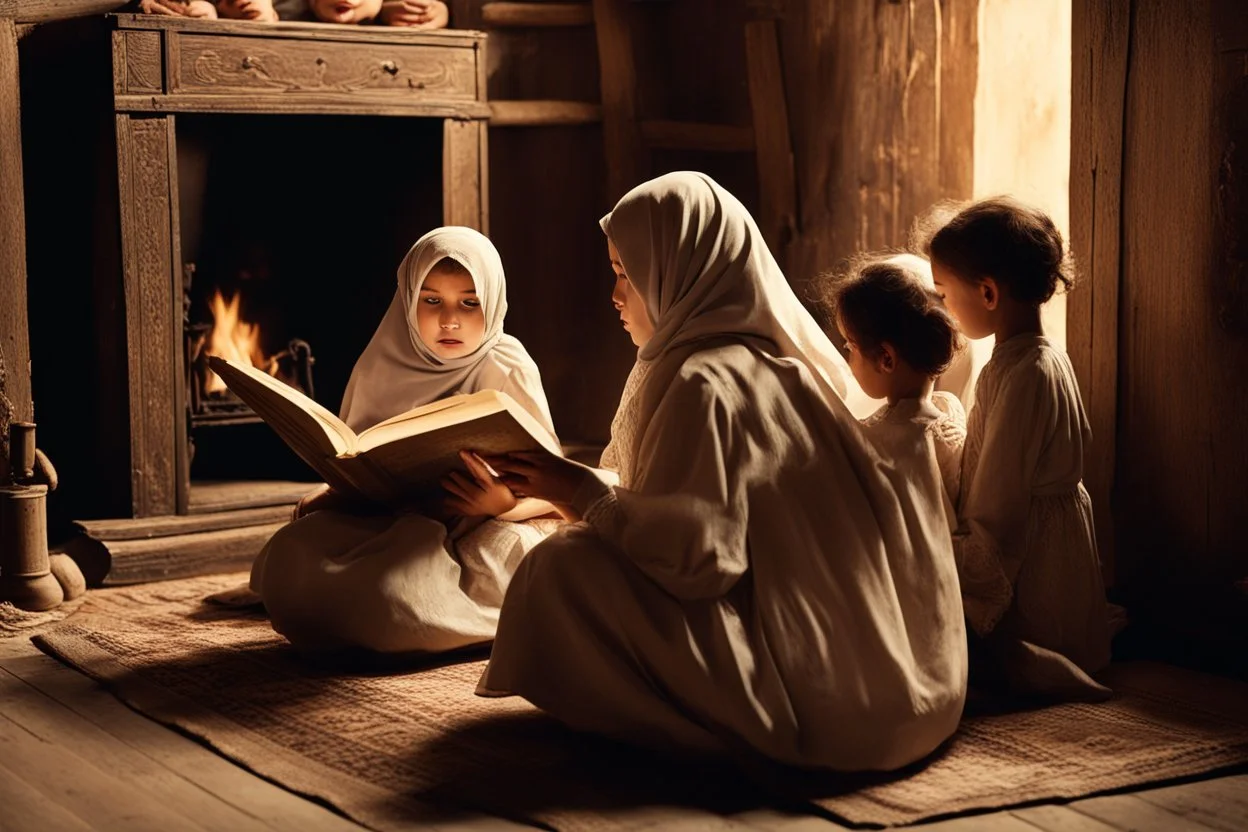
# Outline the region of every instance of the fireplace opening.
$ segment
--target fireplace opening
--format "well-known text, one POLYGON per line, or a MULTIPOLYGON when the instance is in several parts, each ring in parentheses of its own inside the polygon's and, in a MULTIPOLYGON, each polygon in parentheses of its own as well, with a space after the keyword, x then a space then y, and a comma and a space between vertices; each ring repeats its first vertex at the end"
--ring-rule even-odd
POLYGON ((338 413, 353 364, 367 344, 394 294, 398 262, 419 236, 442 222, 441 125, 437 120, 349 116, 201 115, 179 115, 177 140, 181 250, 183 263, 183 348, 191 508, 202 494, 219 492, 224 481, 314 481, 316 475, 206 368, 208 354, 250 362, 338 413))

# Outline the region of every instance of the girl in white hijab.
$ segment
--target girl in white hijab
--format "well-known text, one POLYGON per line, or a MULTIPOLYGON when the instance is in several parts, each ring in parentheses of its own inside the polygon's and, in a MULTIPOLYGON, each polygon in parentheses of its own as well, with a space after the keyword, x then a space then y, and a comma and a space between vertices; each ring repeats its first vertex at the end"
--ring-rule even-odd
POLYGON ((789 764, 846 770, 893 769, 925 756, 952 734, 962 713, 966 676, 965 633, 941 485, 930 442, 893 457, 872 448, 841 396, 858 392, 840 355, 795 297, 740 202, 703 174, 674 172, 634 188, 602 222, 617 278, 613 301, 640 350, 613 425, 604 464, 618 472, 618 484, 602 473, 549 455, 514 455, 489 460, 515 491, 551 500, 573 523, 532 550, 509 586, 489 666, 477 691, 483 695, 520 695, 574 727, 653 747, 700 752, 744 751, 789 764))
MULTIPOLYGON (((449 497, 433 518, 422 513, 386 514, 355 510, 324 485, 300 503, 297 520, 277 532, 260 553, 252 569, 251 586, 264 603, 275 629, 297 646, 310 649, 361 648, 383 652, 438 652, 487 641, 493 637, 501 600, 511 576, 526 552, 554 528, 558 521, 530 519, 551 511, 550 505, 534 500, 519 501, 473 457, 465 456, 472 477, 455 475, 446 483, 449 497)), ((508 393, 555 436, 538 369, 518 340, 502 331, 507 306, 505 278, 499 254, 487 238, 470 228, 446 227, 433 230, 416 242, 399 267, 396 296, 352 373, 340 417, 357 432, 414 407, 456 394, 492 388, 508 393)))

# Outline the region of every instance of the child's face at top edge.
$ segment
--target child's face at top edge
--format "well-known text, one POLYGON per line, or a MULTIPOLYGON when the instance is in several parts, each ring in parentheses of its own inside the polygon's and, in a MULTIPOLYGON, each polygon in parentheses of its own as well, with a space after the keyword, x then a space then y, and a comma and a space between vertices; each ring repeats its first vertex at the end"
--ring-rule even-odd
POLYGON ((836 324, 845 344, 848 355, 847 361, 853 375, 866 395, 874 399, 883 399, 888 397, 891 391, 891 377, 881 370, 878 358, 872 358, 863 354, 858 343, 847 327, 838 317, 836 324))
POLYGON ((634 343, 639 348, 644 347, 654 334, 654 325, 650 318, 644 299, 627 276, 618 251, 612 242, 608 238, 608 249, 611 265, 616 277, 615 283, 611 297, 613 305, 619 313, 622 324, 634 343))
POLYGON ((947 268, 939 260, 933 260, 931 264, 935 290, 941 297, 946 307, 957 322, 964 335, 971 339, 981 339, 995 332, 993 310, 988 306, 980 283, 963 280, 947 268))
POLYGON ((279 19, 271 0, 219 0, 217 7, 219 15, 224 18, 259 21, 260 22, 274 22, 279 19))
POLYGON ((309 6, 314 16, 320 21, 343 24, 354 24, 368 22, 377 16, 381 10, 382 0, 309 0, 309 6))
POLYGON ((417 301, 417 328, 422 341, 438 358, 451 359, 467 356, 476 350, 483 341, 485 326, 484 314, 472 278, 461 272, 435 268, 426 277, 421 287, 417 301))

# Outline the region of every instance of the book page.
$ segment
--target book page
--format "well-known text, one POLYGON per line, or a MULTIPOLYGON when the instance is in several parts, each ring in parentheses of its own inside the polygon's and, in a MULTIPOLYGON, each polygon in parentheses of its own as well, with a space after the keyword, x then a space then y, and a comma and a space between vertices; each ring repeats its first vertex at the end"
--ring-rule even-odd
MULTIPOLYGON (((545 442, 520 423, 510 411, 505 408, 476 416, 468 420, 441 424, 428 430, 403 435, 391 441, 363 450, 355 461, 365 462, 379 482, 386 482, 386 496, 368 495, 390 503, 437 491, 439 480, 452 470, 466 470, 458 454, 461 449, 473 450, 487 455, 541 450, 546 447, 545 442)), ((537 430, 547 433, 538 426, 537 430)))
POLYGON ((209 367, 219 375, 231 390, 269 424, 295 450, 303 457, 307 442, 312 441, 324 452, 337 456, 353 454, 356 450, 357 438, 354 432, 329 410, 294 388, 258 369, 215 356, 209 356, 209 367))
POLYGON ((482 390, 475 393, 452 396, 402 413, 360 432, 357 443, 358 452, 363 452, 407 436, 413 436, 433 431, 445 426, 469 421, 506 410, 504 398, 509 399, 506 395, 494 390, 482 390))

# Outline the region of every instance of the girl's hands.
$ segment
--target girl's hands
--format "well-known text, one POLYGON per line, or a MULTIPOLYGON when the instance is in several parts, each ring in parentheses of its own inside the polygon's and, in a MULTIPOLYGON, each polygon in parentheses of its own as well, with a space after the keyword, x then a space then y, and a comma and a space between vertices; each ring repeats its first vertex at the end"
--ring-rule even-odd
POLYGON ((467 517, 483 516, 496 517, 514 509, 517 503, 517 496, 505 485, 493 476, 486 464, 475 453, 460 450, 460 456, 469 470, 469 476, 459 472, 452 472, 443 479, 441 485, 451 494, 443 502, 444 508, 452 513, 467 517))
POLYGON ((574 461, 543 451, 519 453, 488 457, 484 461, 499 474, 499 480, 519 496, 543 499, 557 506, 569 506, 587 476, 592 476, 590 468, 574 461))

